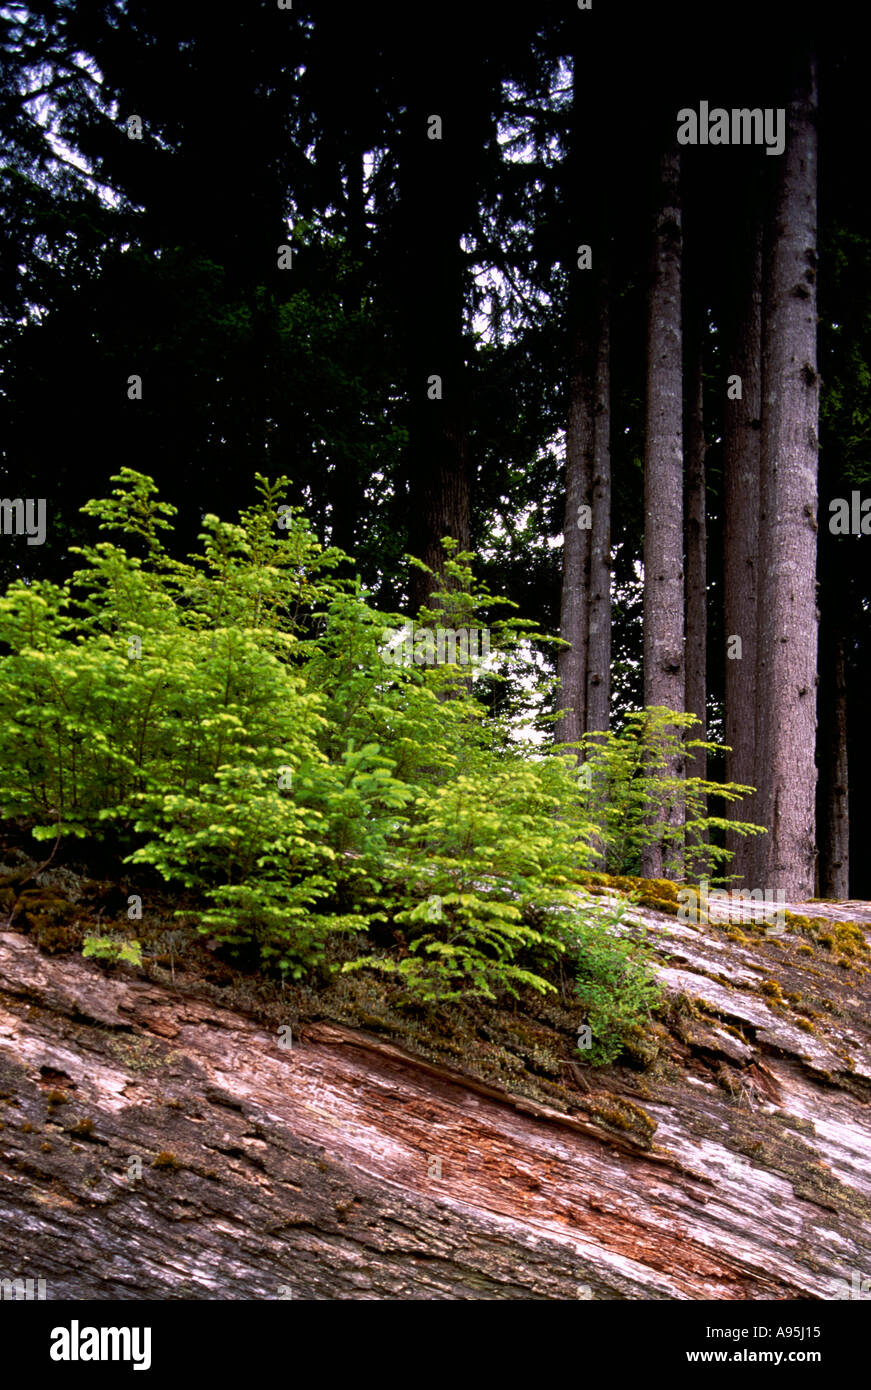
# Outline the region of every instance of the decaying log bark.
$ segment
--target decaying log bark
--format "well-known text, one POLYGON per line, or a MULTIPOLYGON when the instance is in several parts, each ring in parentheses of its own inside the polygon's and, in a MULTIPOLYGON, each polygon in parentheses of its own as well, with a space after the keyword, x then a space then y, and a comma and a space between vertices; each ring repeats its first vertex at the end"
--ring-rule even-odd
MULTIPOLYGON (((276 1032, 178 982, 174 989, 135 972, 111 974, 75 956, 44 956, 26 934, 0 933, 0 1276, 44 1278, 50 1299, 790 1299, 839 1297, 840 1282, 871 1275, 871 1062, 868 959, 808 941, 791 929, 779 942, 751 929, 699 927, 639 909, 656 939, 664 981, 683 998, 660 1033, 661 1056, 647 1071, 566 1064, 571 1106, 506 1091, 376 1036, 332 1023, 311 1023, 284 1048, 276 1032)), ((871 907, 842 904, 803 910, 869 922, 871 907)))

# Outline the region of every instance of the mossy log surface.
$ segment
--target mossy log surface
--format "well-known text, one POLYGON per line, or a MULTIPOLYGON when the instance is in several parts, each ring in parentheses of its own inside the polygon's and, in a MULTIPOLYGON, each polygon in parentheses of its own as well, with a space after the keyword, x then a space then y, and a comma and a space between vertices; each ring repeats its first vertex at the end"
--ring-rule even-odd
POLYGON ((777 940, 751 924, 690 925, 650 908, 633 912, 649 926, 671 1002, 665 1016, 615 1065, 595 1071, 574 1048, 572 1001, 524 1004, 477 1017, 471 1005, 437 1029, 427 1019, 402 1028, 385 1000, 356 983, 317 995, 303 990, 252 1002, 193 967, 104 968, 69 951, 48 952, 25 922, 0 934, 0 1272, 46 1279, 48 1299, 823 1299, 837 1297, 841 1282, 871 1276, 871 904, 790 904, 799 918, 831 920, 833 932, 792 920, 777 940), (294 1024, 290 1048, 279 1044, 281 1022, 294 1024))

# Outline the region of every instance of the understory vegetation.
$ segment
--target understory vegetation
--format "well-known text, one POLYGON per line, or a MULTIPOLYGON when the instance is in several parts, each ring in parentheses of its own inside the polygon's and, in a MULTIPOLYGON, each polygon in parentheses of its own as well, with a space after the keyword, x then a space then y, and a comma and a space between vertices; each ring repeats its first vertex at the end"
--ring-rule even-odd
MULTIPOLYGON (((679 737, 693 717, 658 709, 629 714, 619 732, 588 737, 579 749, 532 743, 524 735, 535 700, 546 698, 530 651, 533 634, 518 617, 497 615, 514 606, 475 584, 468 554, 451 554, 448 589, 417 618, 422 627, 489 631, 491 657, 477 667, 384 660, 385 636, 406 618, 376 611, 340 551, 323 549, 300 510, 281 503, 289 480, 257 478, 259 498, 234 524, 206 515, 198 554, 181 561, 163 543, 176 515, 146 476, 123 468, 111 497, 82 509, 115 538, 71 550, 80 565, 64 583, 15 581, 0 602, 0 813, 47 842, 111 837, 126 865, 151 867, 168 884, 194 892, 199 907, 179 914, 257 968, 294 981, 365 970, 393 976, 411 1007, 469 997, 492 1000, 553 992, 556 967, 576 972, 579 1014, 592 1032, 589 1061, 610 1062, 660 1002, 642 938, 620 926, 626 909, 610 907, 582 889, 596 873, 637 874, 643 844, 667 832, 662 805, 681 798, 693 861, 722 872, 728 856, 712 835, 726 823, 705 813, 706 796, 736 798, 747 789, 673 776, 673 759, 696 745, 679 737)), ((138 962, 136 941, 111 949, 94 938, 87 954, 138 962)))

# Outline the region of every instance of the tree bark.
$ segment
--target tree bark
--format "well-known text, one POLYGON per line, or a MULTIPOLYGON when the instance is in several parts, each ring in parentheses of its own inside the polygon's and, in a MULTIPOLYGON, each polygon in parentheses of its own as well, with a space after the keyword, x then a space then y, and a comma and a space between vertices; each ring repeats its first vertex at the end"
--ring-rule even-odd
MULTIPOLYGON (((724 489, 724 604, 726 644, 725 687, 726 780, 759 788, 761 779, 756 761, 756 746, 759 549, 759 517, 761 484, 762 226, 757 219, 743 240, 750 248, 748 256, 740 258, 741 286, 735 291, 740 308, 731 325, 728 364, 729 378, 740 380, 741 398, 726 400, 723 449, 724 489)), ((756 859, 758 840, 727 832, 726 847, 734 853, 730 868, 749 888, 757 885, 756 859)), ((756 796, 728 805, 727 818, 755 822, 759 815, 756 796)))
MULTIPOLYGON (((597 276, 597 333, 593 409, 593 448, 591 492, 592 526, 590 533, 589 628, 587 651, 586 707, 586 727, 588 731, 608 730, 610 721, 611 606, 611 560, 610 537, 611 515, 610 298, 610 278, 606 265, 597 276)), ((601 253, 604 263, 607 253, 603 243, 601 253)))
POLYGON ((594 451, 593 394, 593 357, 589 324, 581 323, 574 330, 565 451, 565 516, 564 520, 560 636, 570 646, 559 649, 557 668, 560 684, 558 700, 563 713, 554 727, 558 743, 575 742, 586 732, 586 687, 589 629, 589 604, 591 532, 582 509, 590 506, 594 451))
POLYGON ((798 79, 790 108, 786 151, 782 157, 764 284, 761 549, 762 555, 759 614, 757 767, 761 782, 761 819, 770 832, 762 847, 766 871, 759 886, 785 890, 787 895, 811 896, 815 880, 816 697, 818 616, 816 607, 817 493, 819 383, 816 367, 817 106, 816 65, 811 60, 798 79))
POLYGON ((843 900, 849 896, 849 789, 847 739, 847 695, 845 661, 845 636, 843 623, 834 611, 829 617, 824 610, 820 633, 820 669, 818 761, 820 776, 817 816, 819 847, 819 894, 824 898, 843 900))
MULTIPOLYGON (((644 706, 662 706, 682 712, 685 698, 683 527, 683 432, 681 276, 682 228, 679 155, 674 149, 661 157, 658 205, 655 220, 648 321, 647 392, 644 471, 645 477, 644 591, 643 610, 644 646, 644 706)), ((660 877, 663 865, 662 843, 654 843, 647 848, 642 859, 642 873, 648 877, 660 877)), ((666 823, 679 826, 682 817, 679 805, 663 808, 666 823)), ((680 867, 672 854, 676 873, 680 867)), ((676 765, 669 770, 677 776, 676 765)))
MULTIPOLYGON (((701 723, 688 731, 689 738, 705 740, 707 732, 707 534, 706 505, 706 448, 704 430, 703 384, 703 365, 706 324, 694 277, 688 301, 687 337, 686 543, 686 709, 698 717, 701 723)), ((703 748, 688 754, 686 769, 688 776, 707 779, 707 754, 703 748)), ((687 872, 699 878, 704 871, 704 862, 687 862, 687 872)))
POLYGON ((560 625, 560 637, 570 645, 559 650, 557 661, 559 683, 558 706, 564 711, 554 727, 557 743, 575 742, 587 731, 587 677, 590 613, 591 515, 596 440, 595 419, 597 348, 596 282, 605 247, 597 234, 598 218, 590 215, 581 194, 585 131, 583 50, 573 52, 573 88, 570 145, 566 161, 567 217, 570 227, 567 242, 569 280, 568 313, 570 353, 565 448, 565 504, 560 625), (592 257, 591 269, 580 266, 579 245, 589 245, 592 257))

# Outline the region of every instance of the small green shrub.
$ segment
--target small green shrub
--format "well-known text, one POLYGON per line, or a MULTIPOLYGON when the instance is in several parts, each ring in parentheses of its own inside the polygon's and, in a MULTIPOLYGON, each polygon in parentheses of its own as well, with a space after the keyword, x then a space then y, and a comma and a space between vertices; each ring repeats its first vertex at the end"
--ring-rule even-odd
MULTIPOLYGON (((145 865, 192 895, 180 914, 235 952, 293 979, 340 970, 373 970, 392 976, 411 1005, 554 991, 557 958, 575 952, 599 1059, 607 1058, 654 995, 642 981, 639 953, 613 937, 608 922, 576 889, 605 848, 609 863, 634 868, 649 828, 645 817, 664 790, 647 753, 670 746, 661 732, 663 710, 628 717, 623 731, 589 745, 590 789, 578 778, 575 758, 522 739, 542 686, 532 643, 546 640, 510 613, 515 606, 475 581, 470 557, 446 542, 445 587, 417 617, 423 627, 487 628, 490 656, 481 667, 384 660, 385 633, 405 625, 405 615, 375 611, 358 580, 337 578, 342 552, 323 549, 300 510, 282 502, 289 480, 257 478, 258 500, 231 523, 206 515, 198 553, 180 561, 162 543, 175 515, 149 479, 125 467, 110 497, 82 509, 115 538, 72 549, 79 566, 64 584, 14 582, 0 601, 0 815, 28 822, 37 837, 112 836, 128 864, 145 865)), ((85 956, 141 963, 140 943, 90 936, 85 956)), ((682 782, 692 829, 698 791, 682 782)))
POLYGON ((584 915, 583 928, 575 942, 577 973, 576 990, 582 1013, 592 1033, 592 1047, 583 1051, 583 1056, 595 1064, 606 1064, 618 1058, 624 1044, 639 1027, 649 1028, 651 1012, 662 1004, 665 996, 650 967, 651 954, 643 928, 632 927, 632 936, 621 935, 631 905, 619 902, 605 912, 592 906, 584 915))
POLYGON ((586 734, 577 745, 585 760, 579 776, 584 814, 599 827, 600 864, 609 874, 639 875, 644 847, 657 842, 662 843, 665 877, 682 879, 685 860, 711 872, 728 864, 732 853, 710 839, 711 832, 728 830, 741 835, 766 834, 764 827, 706 813, 707 798, 735 802, 755 789, 735 783, 716 783, 685 775, 688 760, 695 750, 721 751, 718 745, 684 737, 682 732, 701 722, 696 715, 655 707, 627 713, 619 730, 586 734), (669 810, 679 808, 673 824, 669 818, 669 810))
POLYGON ((142 963, 141 943, 134 940, 120 941, 111 937, 89 935, 85 937, 82 952, 84 957, 111 963, 126 962, 139 967, 142 963))

